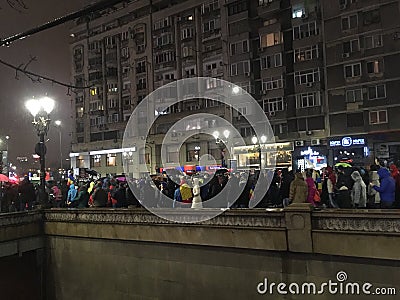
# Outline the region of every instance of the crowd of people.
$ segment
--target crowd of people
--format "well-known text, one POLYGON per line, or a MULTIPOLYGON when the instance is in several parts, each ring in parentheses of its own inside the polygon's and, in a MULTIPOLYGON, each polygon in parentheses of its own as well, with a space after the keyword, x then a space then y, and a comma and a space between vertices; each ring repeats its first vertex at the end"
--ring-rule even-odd
MULTIPOLYGON (((172 176, 162 175, 147 179, 127 179, 120 181, 115 178, 106 178, 81 182, 67 179, 60 184, 53 183, 47 186, 47 192, 50 196, 46 204, 52 207, 84 208, 89 207, 109 207, 113 208, 136 207, 155 207, 172 208, 176 207, 197 208, 203 207, 242 208, 254 207, 258 208, 277 207, 284 207, 293 203, 308 203, 316 208, 400 208, 400 171, 394 163, 389 169, 376 165, 372 165, 369 170, 351 167, 325 168, 319 171, 311 169, 303 171, 291 171, 284 169, 266 172, 253 171, 241 172, 218 172, 213 175, 206 173, 189 176, 182 173, 172 176), (223 201, 216 204, 209 200, 222 193, 223 201)), ((16 185, 6 183, 3 187, 1 193, 1 212, 11 212, 29 210, 39 203, 38 187, 36 187, 26 177, 20 184, 16 185)))

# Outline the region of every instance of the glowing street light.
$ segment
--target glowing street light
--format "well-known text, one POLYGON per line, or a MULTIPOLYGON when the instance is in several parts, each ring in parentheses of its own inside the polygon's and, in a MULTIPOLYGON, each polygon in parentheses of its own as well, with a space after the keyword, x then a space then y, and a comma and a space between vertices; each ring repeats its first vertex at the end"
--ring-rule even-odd
POLYGON ((48 133, 49 127, 51 121, 49 117, 55 106, 55 101, 51 98, 46 96, 39 99, 31 99, 25 102, 25 106, 34 118, 32 123, 36 130, 39 137, 39 142, 35 148, 35 153, 40 156, 40 191, 39 198, 42 205, 46 203, 46 199, 47 197, 45 189, 45 176, 46 172, 45 167, 45 153, 46 155, 45 137, 48 133))

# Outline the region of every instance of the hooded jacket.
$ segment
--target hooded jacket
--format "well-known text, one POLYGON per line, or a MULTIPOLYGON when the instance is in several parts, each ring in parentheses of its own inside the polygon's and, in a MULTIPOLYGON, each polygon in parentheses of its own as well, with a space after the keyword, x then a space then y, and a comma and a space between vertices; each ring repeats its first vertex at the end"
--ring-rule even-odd
POLYGON ((397 202, 399 199, 400 201, 400 172, 396 166, 397 165, 392 164, 390 167, 391 175, 395 181, 395 192, 397 202))
POLYGON ((379 187, 378 186, 374 186, 373 188, 380 193, 381 202, 392 203, 394 202, 395 198, 395 180, 392 178, 390 173, 388 169, 384 168, 379 168, 378 173, 381 183, 379 187))
POLYGON ((75 185, 73 184, 71 184, 69 188, 69 189, 67 197, 67 202, 73 202, 75 199, 77 195, 77 190, 75 189, 75 185))
POLYGON ((295 175, 295 179, 291 182, 290 187, 289 197, 292 201, 292 203, 305 203, 308 195, 308 188, 306 182, 305 182, 302 174, 300 173, 296 173, 295 175))
POLYGON ((365 183, 364 183, 360 174, 358 171, 354 171, 351 175, 351 176, 354 181, 353 189, 352 190, 351 195, 353 204, 357 204, 358 206, 362 208, 366 207, 367 198, 366 187, 365 183))

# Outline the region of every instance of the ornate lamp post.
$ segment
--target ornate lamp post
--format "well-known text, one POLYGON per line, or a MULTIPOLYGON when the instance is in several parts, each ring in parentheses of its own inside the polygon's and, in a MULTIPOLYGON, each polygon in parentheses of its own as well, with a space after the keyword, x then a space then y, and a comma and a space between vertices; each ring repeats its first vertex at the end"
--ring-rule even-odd
POLYGON ((49 127, 51 121, 49 117, 50 113, 53 111, 55 104, 54 100, 48 97, 44 97, 40 99, 32 99, 27 101, 25 105, 28 110, 34 118, 32 123, 36 130, 39 137, 39 143, 36 145, 35 150, 36 154, 40 156, 40 181, 39 200, 42 205, 46 202, 45 178, 46 174, 45 165, 45 153, 46 155, 45 137, 48 133, 49 127))
MULTIPOLYGON (((257 136, 253 136, 251 140, 253 144, 256 148, 258 152, 259 158, 259 163, 260 171, 261 171, 263 166, 262 165, 262 149, 260 144, 256 144, 258 143, 258 139, 257 136)), ((267 137, 264 135, 263 134, 260 138, 261 144, 265 144, 266 140, 267 142, 267 137)))
POLYGON ((62 137, 61 128, 62 122, 60 120, 56 120, 54 123, 57 128, 58 128, 59 134, 59 146, 60 164, 60 176, 61 178, 60 183, 63 178, 63 163, 62 146, 62 137))
POLYGON ((224 130, 223 133, 223 137, 225 138, 220 138, 220 133, 217 131, 214 132, 213 135, 216 140, 216 144, 219 146, 221 153, 221 163, 222 167, 226 168, 227 166, 225 156, 223 152, 226 147, 225 144, 227 141, 230 135, 230 131, 228 130, 224 130))

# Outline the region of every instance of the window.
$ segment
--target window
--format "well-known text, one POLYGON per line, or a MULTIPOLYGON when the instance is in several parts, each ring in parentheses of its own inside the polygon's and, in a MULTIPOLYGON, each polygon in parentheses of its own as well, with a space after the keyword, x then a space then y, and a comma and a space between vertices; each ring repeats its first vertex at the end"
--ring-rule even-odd
POLYGON ((167 17, 163 19, 155 22, 153 26, 154 30, 156 30, 164 28, 170 26, 172 22, 171 23, 171 18, 169 17, 167 17))
POLYGON ((370 74, 379 74, 383 72, 383 61, 377 60, 373 60, 375 61, 371 61, 367 62, 367 73, 370 74))
POLYGON ((308 23, 293 27, 293 39, 296 40, 306 38, 314 35, 318 35, 319 33, 316 23, 317 22, 310 22, 312 23, 308 23))
POLYGON ((240 1, 242 2, 237 2, 229 5, 228 8, 228 15, 230 16, 247 10, 247 1, 240 1))
POLYGON ((369 113, 369 117, 370 123, 371 125, 388 123, 388 119, 387 110, 381 110, 379 111, 372 111, 369 113))
POLYGON ((343 43, 343 53, 350 53, 358 51, 360 51, 359 39, 355 39, 343 43))
POLYGON ((146 72, 146 61, 144 60, 142 61, 138 61, 136 64, 136 73, 142 73, 146 72))
POLYGON ((308 46, 310 47, 299 48, 294 50, 294 61, 297 62, 306 61, 315 59, 319 57, 319 49, 318 45, 308 46))
POLYGON ((381 22, 380 21, 380 14, 379 9, 373 9, 375 10, 368 11, 363 13, 363 23, 364 25, 368 25, 381 22))
POLYGON ((357 113, 347 114, 347 127, 360 127, 364 126, 364 116, 362 112, 361 113, 357 113))
POLYGON ((203 31, 204 33, 209 32, 213 32, 215 30, 220 28, 220 20, 218 19, 214 19, 202 24, 203 25, 203 31))
POLYGON ((318 92, 313 92, 309 93, 304 93, 296 95, 296 108, 303 108, 319 106, 321 105, 321 100, 320 93, 318 92))
POLYGON ((117 99, 110 98, 112 99, 108 99, 108 108, 113 109, 111 108, 116 108, 117 106, 117 99))
POLYGON ((262 90, 265 91, 284 88, 283 87, 283 77, 281 76, 275 76, 277 77, 273 77, 265 78, 262 83, 262 90))
POLYGON ((345 78, 349 78, 360 77, 361 75, 361 63, 357 63, 355 64, 347 65, 344 67, 345 71, 345 78))
POLYGON ((182 40, 184 39, 191 38, 193 37, 194 29, 192 28, 185 28, 181 30, 181 36, 182 40))
POLYGON ((215 10, 219 9, 219 1, 217 0, 213 0, 209 2, 202 5, 201 9, 201 13, 202 15, 207 14, 215 10))
POLYGON ((296 85, 311 84, 315 82, 319 82, 320 80, 320 72, 318 68, 316 69, 308 70, 297 72, 295 72, 295 83, 296 85))
POLYGON ((262 6, 267 5, 273 2, 275 0, 258 0, 258 1, 259 4, 257 5, 262 6))
POLYGON ((381 99, 386 98, 386 88, 385 84, 379 84, 381 85, 376 85, 368 87, 368 99, 371 100, 381 99))
POLYGON ((146 78, 140 78, 139 80, 138 78, 137 90, 138 90, 146 89, 146 78))
POLYGON ((277 97, 279 98, 271 98, 263 100, 263 108, 265 112, 270 113, 270 112, 283 111, 285 107, 284 100, 282 97, 277 97))
POLYGON ((155 46, 158 47, 166 45, 174 43, 173 42, 173 38, 171 33, 163 33, 155 39, 155 46))
POLYGON ((231 76, 241 75, 245 75, 245 76, 249 75, 250 69, 250 62, 248 61, 244 61, 232 64, 231 65, 231 76))
POLYGON ((123 32, 121 34, 121 41, 123 41, 127 40, 129 36, 129 32, 127 31, 123 32))
POLYGON ((84 108, 82 107, 78 107, 80 108, 77 108, 76 114, 77 118, 82 118, 84 114, 84 108))
POLYGON ((174 163, 172 162, 179 163, 179 148, 176 146, 169 145, 171 146, 167 146, 167 162, 170 163, 174 163))
POLYGON ((348 103, 361 102, 363 99, 363 94, 362 89, 353 89, 351 90, 347 90, 346 93, 346 102, 348 103))
POLYGON ((356 14, 348 16, 345 17, 342 17, 341 22, 342 30, 347 30, 356 28, 358 25, 358 18, 356 14))
POLYGON ((183 47, 182 50, 182 56, 185 57, 193 56, 194 54, 193 48, 189 47, 183 47))
POLYGON ((240 129, 240 133, 242 137, 247 137, 254 136, 255 134, 254 129, 251 127, 241 127, 240 129))
POLYGON ((90 95, 93 96, 100 94, 99 93, 99 89, 95 87, 96 88, 91 88, 90 91, 90 95))
POLYGON ((380 34, 376 35, 366 36, 364 39, 364 48, 367 49, 371 49, 381 47, 383 46, 383 41, 382 36, 383 35, 380 34))
POLYGON ((282 66, 282 54, 280 53, 276 53, 278 54, 269 55, 265 57, 261 58, 261 69, 267 69, 282 66))
POLYGON ((265 20, 263 24, 265 26, 267 26, 277 23, 277 19, 275 18, 271 18, 273 19, 265 20))
POLYGON ((106 166, 116 166, 116 154, 107 154, 106 166))
POLYGON ((196 68, 193 67, 185 69, 186 78, 187 77, 194 75, 195 75, 196 71, 195 73, 195 69, 196 68))
POLYGON ((166 51, 155 55, 154 60, 155 58, 155 64, 159 64, 166 63, 170 62, 175 61, 176 56, 174 51, 166 51))
POLYGON ((245 41, 240 41, 235 43, 231 43, 230 45, 230 49, 231 55, 239 54, 244 53, 245 53, 249 52, 248 41, 249 40, 243 40, 245 41))
POLYGON ((121 50, 121 54, 122 58, 129 58, 129 48, 127 47, 123 47, 121 50))
POLYGON ((263 48, 269 47, 283 43, 283 34, 280 32, 274 32, 276 33, 272 33, 261 35, 260 38, 260 47, 263 48))
POLYGON ((200 160, 200 148, 199 144, 195 143, 189 143, 191 144, 186 144, 186 148, 187 152, 186 151, 187 157, 186 161, 191 162, 200 160))
POLYGON ((295 5, 293 5, 292 12, 292 17, 293 19, 298 18, 302 18, 306 16, 305 8, 303 3, 295 5))
POLYGON ((114 84, 109 84, 107 85, 108 89, 109 94, 110 93, 113 93, 114 91, 114 93, 118 91, 118 84, 116 83, 112 83, 114 84))

